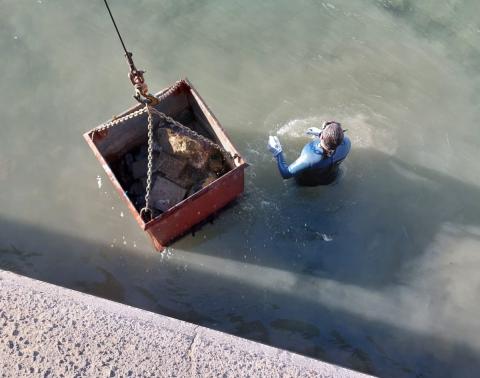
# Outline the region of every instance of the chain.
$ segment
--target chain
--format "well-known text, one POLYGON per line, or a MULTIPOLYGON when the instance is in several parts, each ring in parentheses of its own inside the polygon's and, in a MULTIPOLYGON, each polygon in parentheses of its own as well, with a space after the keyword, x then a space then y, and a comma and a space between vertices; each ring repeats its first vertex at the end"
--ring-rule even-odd
MULTIPOLYGON (((110 121, 104 123, 93 130, 93 134, 104 131, 112 127, 129 120, 137 117, 143 114, 147 111, 147 107, 143 107, 143 108, 128 114, 122 117, 117 118, 115 117, 110 121)), ((160 102, 165 99, 177 90, 181 86, 186 82, 183 80, 178 81, 172 86, 162 93, 157 97, 160 102)))
POLYGON ((153 108, 146 104, 145 109, 148 115, 148 149, 147 175, 145 199, 145 207, 141 209, 140 214, 143 218, 148 213, 151 221, 153 215, 152 211, 150 207, 150 195, 152 180, 153 155, 153 119, 151 111, 153 108))
POLYGON ((216 149, 220 152, 226 157, 231 157, 231 154, 222 147, 209 139, 189 128, 182 124, 165 114, 150 106, 150 111, 161 119, 162 119, 167 123, 176 127, 177 129, 176 131, 174 127, 168 127, 174 131, 181 132, 181 133, 201 142, 205 145, 212 148, 216 149))
POLYGON ((94 129, 92 134, 92 138, 95 133, 104 131, 111 128, 112 127, 141 115, 145 113, 145 108, 138 110, 131 113, 123 117, 119 118, 115 118, 110 121, 103 124, 94 129))

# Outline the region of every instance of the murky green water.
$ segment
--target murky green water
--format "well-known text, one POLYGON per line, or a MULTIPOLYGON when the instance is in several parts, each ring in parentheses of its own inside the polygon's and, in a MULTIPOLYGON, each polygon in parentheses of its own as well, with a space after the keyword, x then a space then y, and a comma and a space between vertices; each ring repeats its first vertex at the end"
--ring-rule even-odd
POLYGON ((159 90, 186 75, 194 83, 250 164, 244 197, 193 236, 184 237, 163 255, 157 254, 120 201, 81 137, 82 133, 132 105, 131 90, 119 44, 101 1, 88 2, 1 0, 0 5, 0 43, 2 75, 0 98, 0 268, 74 288, 384 377, 438 376, 475 376, 480 366, 480 274, 480 151, 480 100, 480 3, 473 0, 374 1, 156 1, 111 1, 111 6, 139 67, 145 68, 151 89, 159 90), (300 188, 289 182, 282 182, 265 145, 269 133, 278 133, 290 162, 307 139, 301 133, 324 119, 336 118, 346 126, 354 145, 339 182, 330 187, 300 188))

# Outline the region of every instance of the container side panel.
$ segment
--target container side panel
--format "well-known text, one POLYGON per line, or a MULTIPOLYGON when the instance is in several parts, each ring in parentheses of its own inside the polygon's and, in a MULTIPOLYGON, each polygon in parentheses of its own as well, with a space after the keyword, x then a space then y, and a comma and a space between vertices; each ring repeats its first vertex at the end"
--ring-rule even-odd
POLYGON ((103 168, 113 186, 127 206, 130 211, 141 228, 144 229, 145 224, 123 189, 108 164, 100 153, 95 145, 92 141, 88 133, 83 135, 92 150, 95 156, 103 168))
POLYGON ((190 92, 187 97, 191 108, 195 116, 196 120, 197 127, 199 128, 201 133, 216 143, 221 144, 220 140, 214 131, 202 109, 198 103, 196 98, 190 92))
MULTIPOLYGON (((223 128, 215 117, 211 111, 203 101, 203 100, 193 87, 191 88, 189 99, 190 103, 193 109, 200 114, 201 112, 201 117, 205 118, 208 125, 211 133, 215 135, 217 143, 221 144, 232 156, 240 156, 237 150, 231 141, 223 128)), ((240 157, 239 161, 234 163, 238 166, 244 163, 243 159, 240 157)))
POLYGON ((205 219, 212 214, 218 211, 242 193, 244 188, 244 167, 240 167, 220 179, 213 183, 200 195, 194 198, 188 199, 171 213, 163 217, 151 227, 146 230, 155 241, 154 243, 159 250, 173 240, 188 231, 191 227, 205 219))

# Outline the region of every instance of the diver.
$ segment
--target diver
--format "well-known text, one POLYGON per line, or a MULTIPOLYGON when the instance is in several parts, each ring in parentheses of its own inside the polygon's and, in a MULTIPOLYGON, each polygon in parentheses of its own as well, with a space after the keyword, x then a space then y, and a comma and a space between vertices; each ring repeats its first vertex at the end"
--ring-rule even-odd
POLYGON ((300 155, 295 162, 288 166, 285 159, 279 139, 275 136, 269 136, 268 147, 273 154, 277 161, 278 168, 283 179, 287 179, 294 177, 298 184, 306 186, 326 185, 331 183, 336 179, 339 170, 339 166, 349 153, 351 147, 351 143, 348 137, 344 136, 344 131, 339 123, 335 121, 327 121, 323 123, 322 129, 314 127, 307 129, 306 134, 314 137, 312 141, 306 144, 302 150, 300 155))

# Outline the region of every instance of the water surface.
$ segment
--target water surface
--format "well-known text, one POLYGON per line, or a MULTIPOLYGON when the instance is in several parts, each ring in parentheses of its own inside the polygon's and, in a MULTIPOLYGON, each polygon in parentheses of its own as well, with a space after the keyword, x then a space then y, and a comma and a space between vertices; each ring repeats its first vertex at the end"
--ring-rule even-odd
POLYGON ((387 377, 472 376, 479 370, 480 208, 479 124, 480 4, 476 0, 370 1, 163 1, 112 1, 112 9, 139 68, 144 68, 151 88, 157 91, 186 75, 193 82, 249 163, 245 195, 212 223, 176 242, 165 254, 156 254, 118 197, 80 135, 133 104, 126 63, 102 2, 19 1, 5 0, 0 1, 0 42, 3 77, 0 106, 0 267, 34 277, 259 341, 365 372, 387 377), (338 182, 328 187, 304 188, 282 181, 265 146, 268 135, 277 133, 291 162, 307 139, 303 130, 332 118, 343 123, 354 146, 338 182))

